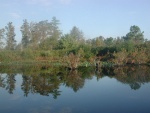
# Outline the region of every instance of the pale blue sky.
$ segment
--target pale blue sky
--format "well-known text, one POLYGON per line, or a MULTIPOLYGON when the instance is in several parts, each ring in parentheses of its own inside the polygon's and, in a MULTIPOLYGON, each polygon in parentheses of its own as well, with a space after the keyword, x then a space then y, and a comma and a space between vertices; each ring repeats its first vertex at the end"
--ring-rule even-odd
POLYGON ((129 31, 130 26, 135 25, 139 26, 144 33, 145 38, 150 39, 150 0, 1 0, 0 5, 0 28, 4 28, 4 26, 6 26, 8 22, 13 22, 16 28, 16 32, 17 36, 16 37, 17 41, 21 40, 21 36, 19 32, 20 27, 22 24, 24 19, 27 19, 29 23, 30 22, 32 21, 37 22, 44 20, 49 20, 49 22, 54 15, 58 20, 60 20, 60 28, 63 32, 64 34, 70 32, 73 26, 77 26, 79 29, 83 31, 86 38, 94 38, 101 35, 105 37, 106 38, 111 36, 115 38, 118 36, 122 36, 126 35, 129 31))

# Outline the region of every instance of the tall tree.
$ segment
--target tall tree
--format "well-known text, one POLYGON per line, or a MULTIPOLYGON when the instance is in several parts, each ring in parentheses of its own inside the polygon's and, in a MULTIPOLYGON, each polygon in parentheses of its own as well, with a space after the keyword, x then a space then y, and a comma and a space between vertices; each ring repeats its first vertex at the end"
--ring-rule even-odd
POLYGON ((40 34, 39 30, 38 26, 39 28, 38 23, 32 22, 30 24, 31 34, 30 47, 35 48, 33 49, 37 49, 39 45, 40 41, 40 34))
POLYGON ((59 20, 56 19, 56 17, 53 17, 50 23, 49 29, 50 29, 49 39, 48 37, 46 41, 48 45, 47 46, 51 49, 57 48, 56 47, 58 43, 58 39, 60 39, 62 33, 61 32, 59 29, 59 23, 60 25, 59 20))
POLYGON ((41 21, 37 24, 38 28, 38 33, 39 33, 38 37, 39 35, 40 48, 42 49, 46 49, 46 50, 50 48, 50 44, 49 40, 52 35, 52 27, 51 23, 46 20, 45 21, 41 21))
POLYGON ((79 27, 78 29, 75 25, 70 32, 71 37, 76 41, 83 40, 83 33, 80 29, 79 31, 79 27))
POLYGON ((10 50, 14 50, 16 45, 16 41, 15 38, 16 34, 15 33, 15 29, 12 23, 13 22, 9 22, 5 28, 6 30, 6 49, 10 50))
POLYGON ((58 27, 60 23, 59 20, 56 19, 56 17, 53 17, 51 21, 51 36, 55 38, 57 40, 60 38, 61 32, 59 29, 59 27, 58 27))
POLYGON ((0 29, 0 49, 2 49, 4 44, 3 40, 4 38, 5 29, 0 29))
POLYGON ((40 43, 41 48, 44 48, 43 45, 45 46, 45 41, 48 37, 49 35, 50 37, 50 24, 46 19, 45 21, 41 21, 37 23, 33 22, 30 23, 30 31, 31 37, 29 43, 30 41, 30 46, 34 47, 32 48, 37 48, 39 45, 40 43))
POLYGON ((22 34, 22 38, 21 43, 24 49, 25 48, 28 46, 28 45, 31 39, 31 33, 29 23, 28 24, 27 20, 22 21, 24 22, 22 26, 21 25, 21 30, 20 30, 22 34))
POLYGON ((135 43, 136 44, 142 43, 144 41, 144 37, 143 33, 145 32, 141 32, 140 28, 138 26, 134 25, 130 27, 130 32, 126 34, 126 36, 124 38, 125 41, 131 41, 135 43))
POLYGON ((44 41, 47 37, 48 39, 48 36, 50 36, 51 29, 50 22, 49 24, 48 20, 44 20, 46 21, 41 21, 37 24, 38 28, 39 36, 40 42, 44 41))

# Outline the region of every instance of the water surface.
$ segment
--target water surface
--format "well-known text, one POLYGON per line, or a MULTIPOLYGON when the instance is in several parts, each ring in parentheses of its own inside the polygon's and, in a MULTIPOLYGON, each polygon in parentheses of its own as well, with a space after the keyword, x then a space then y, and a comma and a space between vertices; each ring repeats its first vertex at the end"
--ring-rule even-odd
POLYGON ((69 71, 64 68, 45 67, 41 66, 29 67, 31 66, 23 67, 17 67, 1 66, 0 73, 0 113, 150 113, 150 71, 149 67, 144 66, 128 67, 106 68, 96 70, 93 68, 84 68, 77 70, 73 71, 69 71))

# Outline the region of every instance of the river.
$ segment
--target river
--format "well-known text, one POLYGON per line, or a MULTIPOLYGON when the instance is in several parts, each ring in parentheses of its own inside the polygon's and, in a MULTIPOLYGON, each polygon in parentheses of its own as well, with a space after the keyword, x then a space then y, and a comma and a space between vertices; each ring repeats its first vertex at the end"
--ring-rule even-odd
POLYGON ((93 68, 81 68, 77 70, 71 71, 61 67, 41 66, 17 66, 19 67, 11 66, 0 66, 0 113, 150 113, 150 67, 144 66, 128 66, 111 68, 107 67, 103 68, 97 70, 93 68))

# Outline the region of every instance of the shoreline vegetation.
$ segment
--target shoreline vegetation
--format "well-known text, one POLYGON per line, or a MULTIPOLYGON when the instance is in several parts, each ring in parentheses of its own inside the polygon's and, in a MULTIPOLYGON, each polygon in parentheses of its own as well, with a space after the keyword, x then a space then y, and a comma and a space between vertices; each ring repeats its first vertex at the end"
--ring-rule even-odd
POLYGON ((12 22, 8 23, 5 28, 0 28, 0 65, 31 65, 38 64, 59 66, 63 66, 71 70, 77 69, 79 67, 85 67, 94 66, 97 68, 105 67, 122 66, 130 64, 131 65, 150 65, 150 40, 145 39, 143 30, 142 32, 139 27, 135 25, 131 26, 129 31, 126 36, 118 37, 107 37, 99 36, 92 39, 86 39, 83 33, 79 28, 75 26, 71 29, 69 33, 63 34, 59 27, 60 22, 54 16, 50 22, 46 20, 38 22, 29 22, 26 20, 23 21, 23 24, 20 29, 22 35, 20 43, 15 40, 16 33, 15 35, 15 27, 12 22))
MULTIPOLYGON (((83 62, 77 61, 79 62, 75 61, 71 61, 72 60, 68 59, 64 61, 64 58, 58 58, 62 60, 56 60, 54 61, 49 58, 48 58, 45 60, 43 60, 45 58, 41 57, 42 60, 36 59, 34 60, 28 60, 30 59, 24 60, 20 59, 20 60, 17 59, 16 61, 11 59, 10 59, 6 61, 0 62, 0 64, 1 66, 6 65, 6 66, 9 65, 19 66, 30 65, 30 66, 34 65, 47 66, 60 67, 64 67, 69 69, 70 70, 79 69, 77 68, 84 67, 96 67, 94 68, 99 69, 103 67, 116 67, 120 66, 118 67, 131 66, 150 66, 150 63, 146 62, 139 62, 136 60, 132 59, 126 60, 120 63, 120 62, 118 63, 119 60, 114 59, 113 61, 103 61, 99 60, 99 57, 97 57, 93 60, 95 61, 89 62, 85 61, 83 62)), ((74 60, 74 58, 72 59, 74 60)), ((79 57, 78 59, 80 59, 79 57)))

